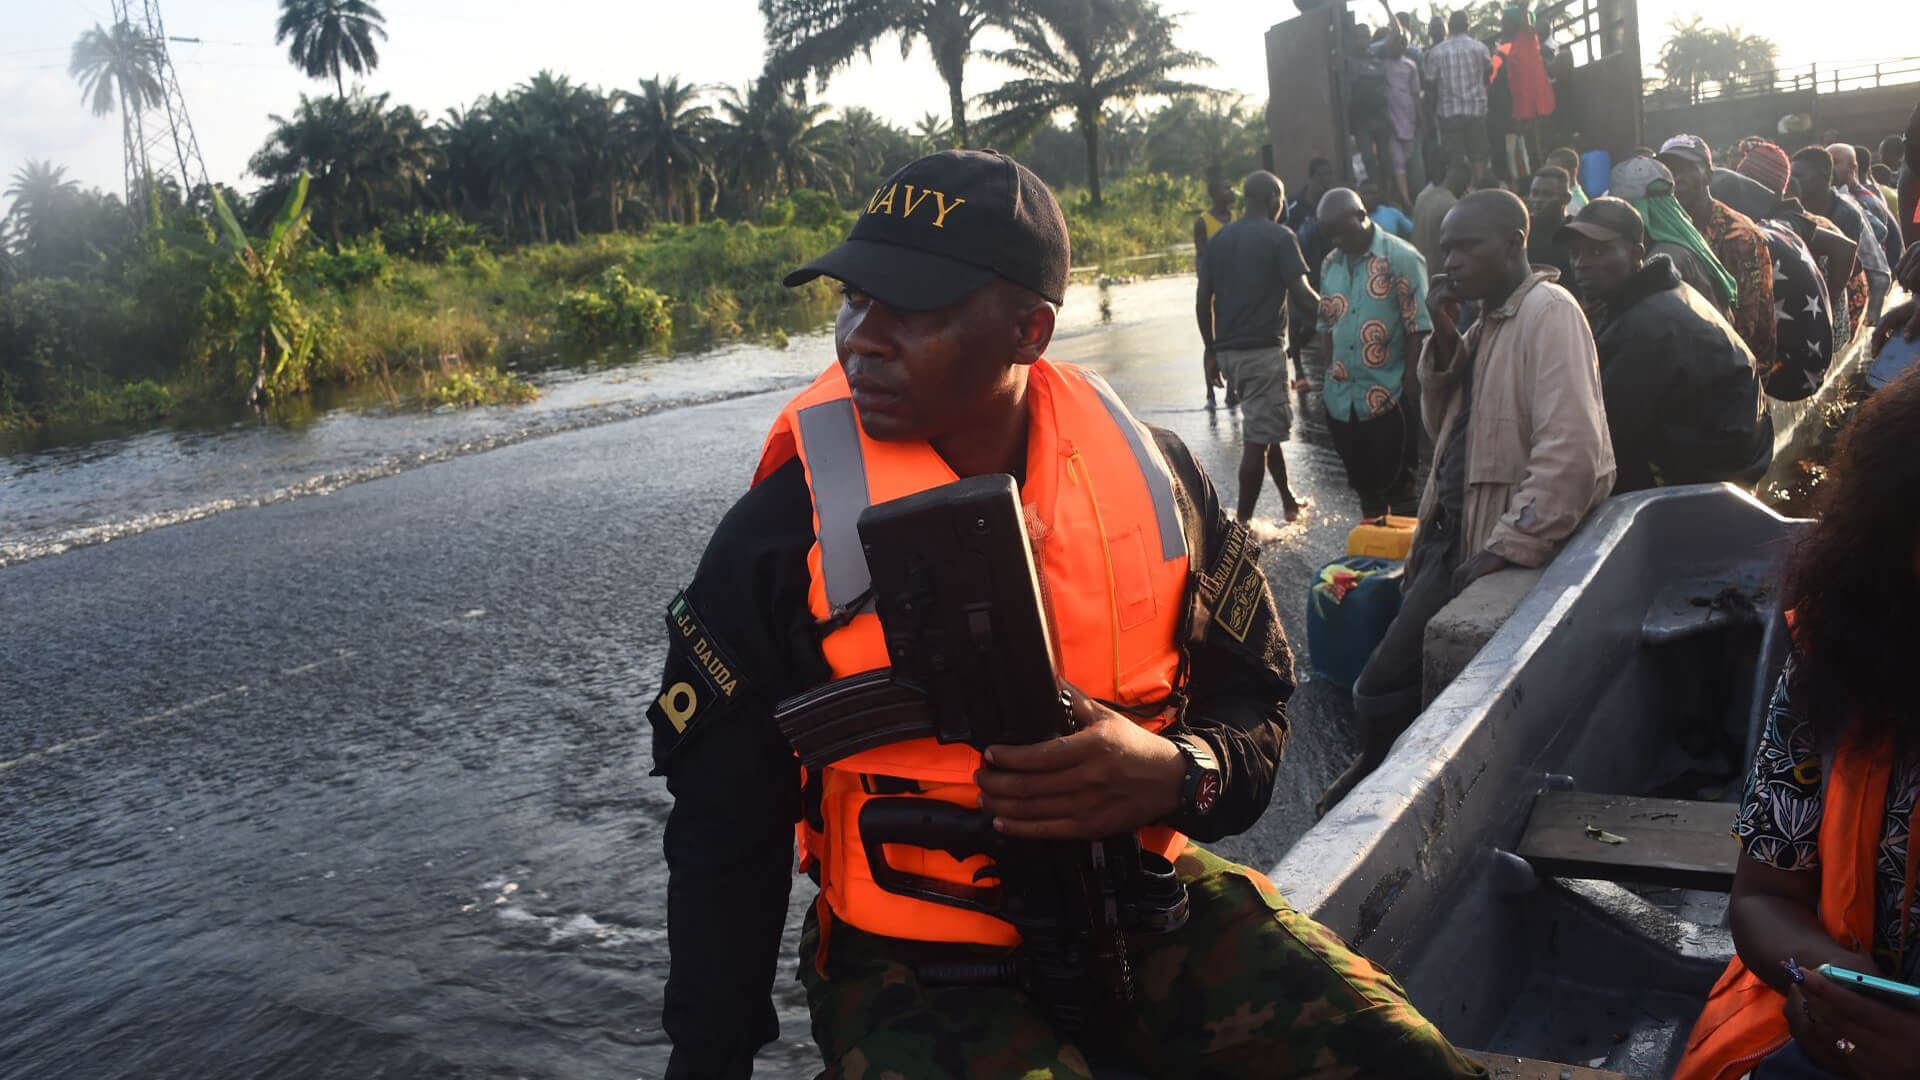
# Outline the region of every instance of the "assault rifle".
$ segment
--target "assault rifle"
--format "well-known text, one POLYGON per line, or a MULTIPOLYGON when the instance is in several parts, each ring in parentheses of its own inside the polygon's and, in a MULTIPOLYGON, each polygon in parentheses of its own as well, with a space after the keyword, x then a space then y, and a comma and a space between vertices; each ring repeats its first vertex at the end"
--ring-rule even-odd
MULTIPOLYGON (((997 474, 966 479, 866 509, 857 522, 892 668, 839 680, 778 704, 774 717, 806 764, 815 769, 867 748, 918 737, 985 746, 1031 744, 1076 730, 1069 696, 1060 686, 1041 590, 1013 477, 997 474)), ((1185 924, 1188 898, 1170 863, 1128 834, 1090 841, 1033 841, 1004 837, 980 809, 901 793, 867 800, 858 817, 872 880, 888 892, 1003 918, 1018 930, 1023 942, 1008 961, 922 965, 918 973, 927 984, 1016 984, 1046 1003, 1057 1026, 1074 1033, 1132 999, 1133 986, 1124 933, 1171 931, 1185 924), (967 885, 903 871, 887 861, 886 844, 941 850, 959 859, 985 854, 991 862, 967 885)))

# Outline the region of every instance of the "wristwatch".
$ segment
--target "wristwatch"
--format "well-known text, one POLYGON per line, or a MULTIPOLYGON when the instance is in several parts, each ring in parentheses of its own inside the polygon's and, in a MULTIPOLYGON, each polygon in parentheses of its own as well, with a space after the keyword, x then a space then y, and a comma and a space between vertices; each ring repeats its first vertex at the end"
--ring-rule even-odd
POLYGON ((1222 792, 1222 777, 1216 760, 1208 744, 1197 737, 1183 734, 1170 737, 1171 741, 1178 747, 1186 761, 1186 768, 1180 788, 1180 807, 1183 812, 1204 816, 1212 810, 1222 792))

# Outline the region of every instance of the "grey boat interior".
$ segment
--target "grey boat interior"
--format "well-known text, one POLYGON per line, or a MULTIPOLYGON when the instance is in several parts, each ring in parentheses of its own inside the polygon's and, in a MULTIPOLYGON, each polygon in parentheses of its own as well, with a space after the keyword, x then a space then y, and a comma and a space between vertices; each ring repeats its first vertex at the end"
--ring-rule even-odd
POLYGON ((1734 951, 1725 913, 1737 845, 1726 833, 1786 644, 1773 583, 1791 537, 1802 527, 1729 485, 1703 485, 1639 493, 1610 500, 1577 533, 1491 640, 1405 733, 1386 762, 1296 844, 1271 875, 1295 906, 1323 922, 1400 979, 1415 1002, 1458 1046, 1657 1079, 1670 1074, 1709 989, 1734 951), (1646 804, 1598 796, 1635 796, 1691 802, 1646 804))

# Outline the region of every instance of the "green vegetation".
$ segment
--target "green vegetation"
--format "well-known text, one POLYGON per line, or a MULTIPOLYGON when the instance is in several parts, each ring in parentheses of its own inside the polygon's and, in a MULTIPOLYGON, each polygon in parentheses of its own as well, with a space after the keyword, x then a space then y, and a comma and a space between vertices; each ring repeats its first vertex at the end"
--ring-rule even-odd
POLYGON ((1719 30, 1707 27, 1702 17, 1695 15, 1689 18, 1675 17, 1668 22, 1669 38, 1659 53, 1658 65, 1663 75, 1665 88, 1695 90, 1704 82, 1724 84, 1762 76, 1770 80, 1777 65, 1778 45, 1766 37, 1747 33, 1733 23, 1719 30))
MULTIPOLYGON (((939 54, 991 24, 1015 35, 1007 60, 1029 76, 973 100, 985 128, 1056 187, 1068 216, 1075 264, 1129 273, 1158 268, 1133 258, 1182 244, 1204 199, 1197 180, 1213 164, 1240 174, 1256 166, 1265 125, 1234 99, 1187 93, 1146 117, 1129 104, 1140 96, 1191 90, 1168 73, 1200 58, 1170 49, 1173 23, 1148 0, 861 0, 846 33, 821 35, 827 0, 763 0, 773 60, 762 78, 736 88, 699 87, 671 75, 637 79, 636 91, 590 88, 550 71, 434 119, 383 94, 345 90, 344 74, 372 71, 385 35, 379 10, 365 0, 282 0, 278 37, 299 69, 339 90, 275 115, 248 169, 261 185, 248 195, 223 186, 183 191, 156 163, 137 162, 129 199, 79 187, 51 162, 27 162, 12 173, 0 226, 0 430, 89 417, 140 420, 206 400, 286 405, 313 387, 364 380, 421 389, 425 406, 520 400, 530 389, 501 371, 570 357, 632 354, 740 334, 783 340, 788 332, 822 324, 835 302, 831 282, 787 291, 781 276, 842 238, 871 191, 912 157, 967 140, 959 67, 941 68, 956 96, 950 117, 930 114, 908 132, 861 108, 836 109, 798 96, 797 84, 827 74, 882 38, 927 42, 939 54)), ((70 70, 97 116, 118 110, 129 131, 159 103, 164 46, 125 23, 91 29, 75 44, 70 70)))
POLYGON ((1177 49, 1172 42, 1176 21, 1145 0, 1047 0, 1008 24, 1016 47, 992 53, 993 58, 1022 74, 983 96, 983 103, 1000 110, 987 121, 991 130, 1021 139, 1049 125, 1057 113, 1070 112, 1086 146, 1087 173, 1093 206, 1102 205, 1099 145, 1103 118, 1111 102, 1151 95, 1202 92, 1205 88, 1168 77, 1171 71, 1210 65, 1199 53, 1177 49))
MULTIPOLYGON (((396 255, 376 231, 331 251, 304 243, 304 215, 296 200, 284 207, 267 235, 251 240, 229 234, 223 246, 191 212, 176 209, 149 242, 90 279, 30 278, 0 292, 0 428, 19 428, 64 418, 129 416, 132 410, 117 397, 120 383, 151 379, 168 393, 148 414, 191 399, 257 396, 271 402, 314 385, 415 373, 428 375, 429 404, 522 399, 524 386, 494 374, 509 359, 671 347, 675 340, 783 331, 817 323, 831 311, 832 291, 825 283, 788 291, 778 277, 843 236, 850 219, 834 207, 832 221, 801 220, 790 202, 777 204, 788 220, 772 226, 719 221, 693 226, 660 226, 648 233, 590 236, 575 244, 533 245, 496 252, 473 242, 423 246, 425 257, 396 255)), ((433 236, 459 229, 447 219, 425 215, 402 233, 433 236)))

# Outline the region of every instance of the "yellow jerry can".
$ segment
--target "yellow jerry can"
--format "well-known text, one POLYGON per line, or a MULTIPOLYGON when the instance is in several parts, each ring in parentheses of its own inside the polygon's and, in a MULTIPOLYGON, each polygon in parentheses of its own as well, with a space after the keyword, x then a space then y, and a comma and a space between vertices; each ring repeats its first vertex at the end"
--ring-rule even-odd
POLYGON ((1402 560, 1407 558, 1417 522, 1417 517, 1390 515, 1364 521, 1349 532, 1346 553, 1350 556, 1364 556, 1402 560))

